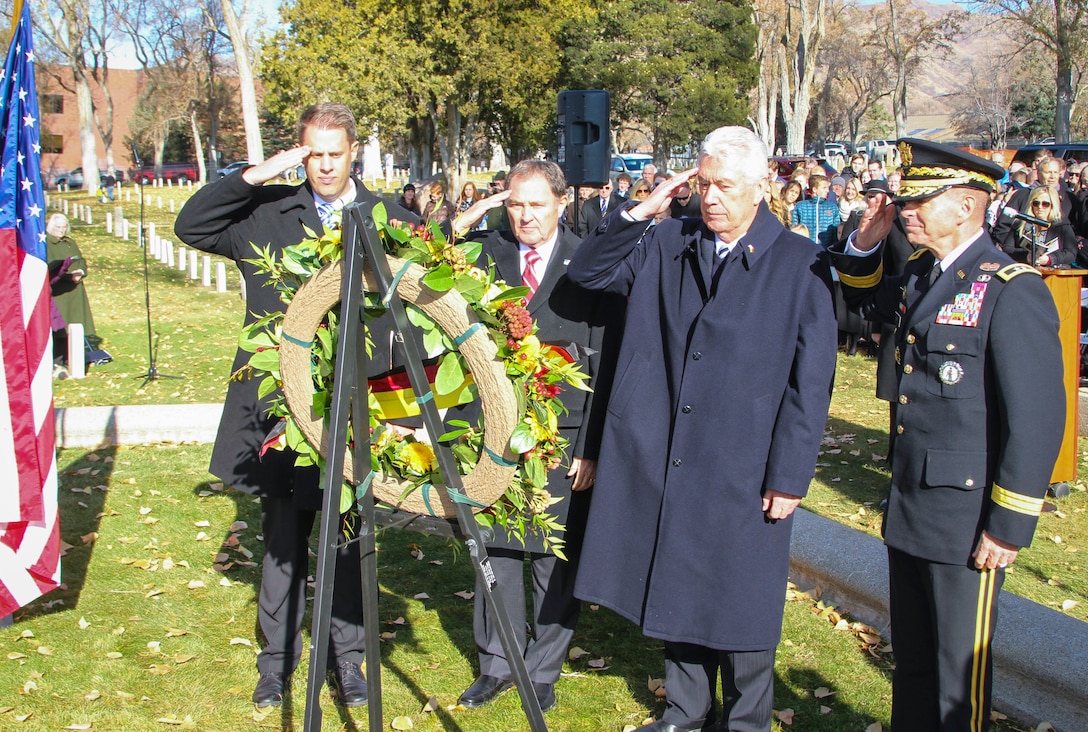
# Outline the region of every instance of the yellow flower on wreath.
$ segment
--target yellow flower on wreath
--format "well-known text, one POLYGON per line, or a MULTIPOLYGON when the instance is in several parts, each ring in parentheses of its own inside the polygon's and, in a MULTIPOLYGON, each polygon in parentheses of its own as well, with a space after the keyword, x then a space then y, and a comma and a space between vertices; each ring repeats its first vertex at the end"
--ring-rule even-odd
POLYGON ((425 475, 437 469, 437 460, 433 449, 429 444, 421 442, 405 442, 402 447, 401 458, 406 468, 410 471, 419 475, 425 475))
POLYGON ((542 354, 542 346, 536 335, 528 335, 520 341, 520 345, 509 361, 515 365, 519 372, 526 374, 534 374, 540 369, 542 354))
POLYGON ((548 410, 548 425, 541 424, 534 412, 530 411, 527 415, 525 421, 529 426, 531 435, 538 443, 546 441, 558 431, 558 423, 557 416, 552 410, 548 410))

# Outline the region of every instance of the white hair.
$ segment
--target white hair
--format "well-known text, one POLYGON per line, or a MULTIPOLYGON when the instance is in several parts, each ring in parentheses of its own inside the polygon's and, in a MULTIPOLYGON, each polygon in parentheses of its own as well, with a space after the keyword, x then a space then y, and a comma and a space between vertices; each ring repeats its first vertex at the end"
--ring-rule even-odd
POLYGON ((66 235, 70 232, 70 224, 68 219, 63 213, 54 213, 48 217, 46 229, 50 232, 60 229, 64 232, 59 234, 54 234, 55 236, 62 237, 66 235))
POLYGON ((753 185, 768 178, 768 153, 764 142, 748 128, 734 126, 719 127, 708 134, 701 145, 700 156, 710 156, 715 157, 731 170, 738 172, 753 185))

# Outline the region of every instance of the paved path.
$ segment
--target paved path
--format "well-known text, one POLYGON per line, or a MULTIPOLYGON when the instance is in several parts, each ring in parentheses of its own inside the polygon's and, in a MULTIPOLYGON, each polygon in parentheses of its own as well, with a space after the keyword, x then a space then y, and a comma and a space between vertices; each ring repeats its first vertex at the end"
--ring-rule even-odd
MULTIPOLYGON (((1088 624, 1010 593, 1002 593, 999 608, 999 629, 994 649, 995 673, 995 704, 1000 711, 1034 726, 1045 719, 1061 732, 1088 732, 1088 624)), ((804 510, 798 510, 792 545, 791 576, 803 590, 819 583, 825 599, 888 636, 887 581, 886 552, 878 539, 804 510)), ((155 442, 213 442, 223 405, 172 405, 69 408, 56 409, 58 447, 91 448, 106 444, 137 444, 155 442)))

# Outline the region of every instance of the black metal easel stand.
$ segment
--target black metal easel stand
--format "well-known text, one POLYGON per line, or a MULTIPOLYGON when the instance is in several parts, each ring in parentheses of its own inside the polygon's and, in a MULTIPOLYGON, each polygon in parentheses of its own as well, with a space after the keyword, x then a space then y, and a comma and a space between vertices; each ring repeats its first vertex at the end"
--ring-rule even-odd
MULTIPOLYGON (((152 333, 149 282, 148 244, 145 232, 145 211, 144 184, 138 178, 137 183, 140 200, 140 219, 138 237, 138 242, 143 251, 145 298, 145 307, 149 365, 147 372, 134 378, 144 378, 140 388, 144 387, 150 382, 163 378, 176 379, 183 379, 183 377, 163 374, 158 371, 156 360, 156 350, 153 344, 152 333)), ((141 167, 137 157, 137 168, 141 167)))
MULTIPOLYGON (((393 279, 372 214, 374 203, 352 204, 343 210, 344 277, 342 286, 341 313, 330 426, 330 447, 322 477, 323 498, 304 728, 308 732, 320 732, 322 716, 320 698, 327 660, 336 553, 341 544, 339 534, 339 501, 345 457, 349 414, 354 426, 354 486, 362 486, 371 464, 370 453, 365 341, 359 327, 363 322, 363 268, 368 259, 383 299, 393 288, 393 279)), ((523 653, 501 598, 493 592, 496 584, 479 526, 466 502, 455 502, 457 518, 456 528, 448 520, 384 511, 383 523, 397 522, 396 515, 409 517, 395 525, 429 533, 451 534, 463 539, 484 590, 484 597, 497 623, 501 640, 532 732, 548 732, 524 662, 523 653)), ((383 731, 376 553, 376 511, 371 487, 356 495, 360 516, 358 535, 350 541, 360 541, 370 732, 383 731)), ((401 337, 407 369, 428 433, 435 438, 445 432, 433 399, 422 399, 430 390, 415 338, 401 337)), ((464 488, 452 454, 446 445, 434 444, 435 452, 449 491, 464 495, 464 488)), ((394 296, 389 303, 398 335, 406 333, 410 327, 403 302, 394 296)))

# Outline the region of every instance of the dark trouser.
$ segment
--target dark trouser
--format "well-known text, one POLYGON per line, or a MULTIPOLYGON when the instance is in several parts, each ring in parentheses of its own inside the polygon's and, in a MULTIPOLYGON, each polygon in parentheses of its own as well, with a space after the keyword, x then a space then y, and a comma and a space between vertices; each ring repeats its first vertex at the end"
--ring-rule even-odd
MULTIPOLYGON (((531 679, 534 683, 555 684, 558 680, 580 611, 580 604, 573 594, 576 566, 572 566, 573 558, 566 562, 555 555, 489 547, 488 552, 497 581, 495 592, 500 595, 510 618, 514 633, 525 652, 524 659, 531 679), (533 634, 526 647, 526 605, 524 571, 524 560, 527 555, 530 560, 533 589, 533 634)), ((501 643, 496 620, 487 604, 481 583, 477 577, 474 613, 474 635, 479 654, 481 674, 511 680, 512 673, 501 643)))
POLYGON ((734 652, 714 649, 687 643, 665 642, 665 684, 668 704, 661 720, 682 728, 697 729, 703 725, 712 709, 717 683, 719 668, 721 672, 723 705, 720 729, 732 732, 766 732, 770 730, 772 717, 775 650, 734 652))
POLYGON ((972 567, 931 562, 889 548, 890 612, 896 666, 892 677, 893 703, 891 724, 894 732, 929 729, 935 732, 983 732, 989 728, 992 684, 991 644, 997 621, 997 602, 1005 574, 1004 570, 978 571, 972 567))
MULTIPOLYGON (((308 573, 308 539, 318 512, 297 509, 291 498, 261 497, 262 525, 265 547, 257 617, 267 642, 256 659, 259 672, 292 673, 300 660, 302 648, 301 629, 305 607, 306 580, 308 573)), ((337 552, 328 658, 329 668, 342 661, 363 663, 364 649, 359 542, 337 552)))

